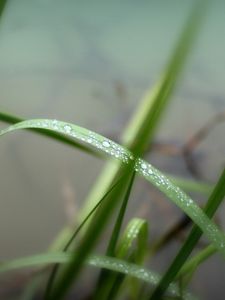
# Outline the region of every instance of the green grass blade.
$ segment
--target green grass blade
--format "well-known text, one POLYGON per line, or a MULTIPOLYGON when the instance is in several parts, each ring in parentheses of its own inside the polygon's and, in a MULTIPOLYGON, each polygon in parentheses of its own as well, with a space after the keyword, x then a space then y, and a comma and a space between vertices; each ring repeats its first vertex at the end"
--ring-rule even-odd
MULTIPOLYGON (((133 173, 130 179, 130 181, 128 185, 127 190, 122 201, 122 204, 119 211, 111 236, 109 240, 108 246, 106 251, 106 255, 109 256, 115 256, 115 254, 116 248, 120 233, 123 221, 127 206, 130 195, 134 180, 135 176, 135 172, 133 170, 133 173)), ((110 272, 106 271, 107 270, 102 270, 99 275, 95 290, 95 299, 101 299, 100 295, 102 290, 105 290, 105 285, 109 282, 111 277, 110 272)))
MULTIPOLYGON (((79 150, 97 157, 100 157, 99 153, 74 140, 62 134, 56 132, 39 129, 31 128, 30 130, 29 128, 27 129, 33 132, 47 137, 53 139, 66 145, 74 147, 79 150)), ((26 120, 17 116, 2 112, 0 112, 0 120, 6 123, 13 124, 14 124, 21 122, 26 120)))
POLYGON ((163 112, 177 83, 187 57, 190 52, 191 48, 202 18, 204 11, 203 3, 207 2, 206 0, 202 1, 200 6, 198 2, 194 8, 183 29, 167 66, 160 81, 156 85, 153 90, 147 93, 142 106, 135 116, 125 132, 122 140, 125 146, 135 153, 137 151, 137 156, 141 156, 146 149, 147 146, 152 143, 154 135, 163 112))
POLYGON ((177 279, 182 276, 186 275, 188 273, 193 271, 193 269, 195 269, 201 264, 207 260, 208 258, 217 252, 216 248, 212 245, 209 245, 209 246, 202 250, 197 254, 186 262, 183 266, 179 272, 176 276, 175 279, 177 279))
POLYGON ((213 186, 210 184, 199 181, 193 180, 188 179, 171 175, 169 174, 165 174, 173 183, 181 188, 186 191, 195 192, 209 196, 213 189, 213 186))
POLYGON ((0 19, 2 16, 7 2, 7 0, 0 0, 0 19))
POLYGON ((144 220, 139 218, 135 218, 130 221, 125 229, 123 234, 121 238, 117 249, 116 256, 119 258, 127 258, 132 257, 132 258, 135 262, 139 264, 143 263, 143 259, 146 253, 146 249, 148 237, 148 223, 144 220))
MULTIPOLYGON (((148 225, 146 221, 138 218, 135 218, 130 221, 125 229, 123 234, 120 240, 117 248, 115 254, 114 252, 115 257, 121 259, 138 264, 143 264, 143 259, 147 249, 148 229, 148 225)), ((94 299, 99 300, 104 300, 102 299, 110 300, 114 299, 119 291, 120 287, 123 282, 125 277, 121 274, 117 274, 103 270, 101 279, 95 294, 94 299)))
POLYGON ((134 180, 135 176, 135 172, 133 172, 133 173, 130 180, 127 191, 124 198, 117 218, 116 221, 109 243, 106 253, 107 256, 114 256, 121 229, 123 221, 127 206, 130 195, 134 180))
MULTIPOLYGON (((72 235, 63 249, 63 252, 66 252, 74 241, 77 236, 81 230, 85 225, 93 214, 110 193, 116 186, 119 182, 122 179, 119 179, 110 189, 95 206, 88 214, 81 223, 72 235)), ((54 266, 52 272, 51 272, 48 280, 47 285, 45 292, 44 299, 48 299, 49 296, 50 298, 50 293, 51 293, 54 282, 55 279, 58 272, 59 266, 58 264, 54 266)))
POLYGON ((22 294, 19 298, 18 300, 28 300, 35 299, 35 296, 37 291, 40 287, 43 282, 43 274, 42 274, 30 279, 30 282, 27 283, 25 288, 23 290, 22 294))
MULTIPOLYGON (((126 262, 126 261, 120 259, 104 256, 92 255, 87 258, 85 263, 90 266, 98 268, 102 268, 117 272, 139 279, 152 285, 156 285, 159 281, 160 277, 157 273, 144 268, 135 264, 126 262)), ((59 252, 45 253, 31 256, 23 258, 16 259, 0 263, 0 274, 5 274, 6 272, 10 272, 27 268, 39 267, 43 267, 50 264, 68 264, 70 261, 73 254, 71 253, 59 252)), ((170 293, 176 295, 178 294, 178 290, 175 284, 171 284, 169 290, 170 293)), ((187 293, 187 299, 191 299, 191 295, 187 293)))
MULTIPOLYGON (((130 151, 116 143, 98 134, 81 127, 68 123, 52 120, 39 119, 35 120, 31 120, 18 123, 0 131, 0 136, 15 130, 26 128, 43 128, 66 134, 84 142, 99 150, 100 152, 108 154, 109 156, 118 160, 125 165, 132 163, 136 172, 150 182, 155 186, 179 207, 183 210, 182 211, 190 217, 196 225, 198 225, 207 237, 221 253, 225 254, 225 236, 194 201, 179 188, 172 183, 168 178, 150 164, 139 158, 134 159, 133 155, 130 151)), ((222 190, 225 189, 223 185, 222 190)))
MULTIPOLYGON (((126 261, 134 263, 142 266, 147 251, 148 245, 148 224, 144 219, 135 218, 130 221, 125 230, 118 246, 117 253, 116 257, 126 259, 126 261)), ((126 277, 123 275, 117 275, 113 284, 112 281, 112 286, 109 295, 108 299, 112 300, 117 297, 121 289, 120 288, 124 282, 124 289, 127 288, 130 293, 133 297, 133 299, 137 296, 141 285, 140 281, 138 281, 133 278, 126 278, 129 279, 125 282, 126 277)))
MULTIPOLYGON (((158 285, 150 298, 151 300, 155 299, 160 299, 163 294, 166 290, 169 285, 174 279, 182 267, 186 260, 189 256, 199 240, 202 234, 202 231, 195 225, 192 230, 185 243, 183 244, 181 249, 176 257, 158 285)), ((206 215, 211 218, 214 214, 222 202, 225 196, 225 169, 224 169, 206 205, 205 210, 206 215)), ((225 246, 222 244, 223 248, 225 246)))
POLYGON ((84 261, 96 244, 103 230, 110 218, 117 204, 122 200, 123 196, 120 190, 124 190, 124 187, 127 183, 127 177, 130 177, 130 163, 124 170, 124 175, 121 180, 107 198, 102 204, 97 211, 95 215, 92 219, 84 235, 80 244, 77 248, 69 264, 62 273, 56 283, 52 293, 49 299, 53 300, 58 299, 63 299, 72 284, 77 278, 83 266, 84 261))

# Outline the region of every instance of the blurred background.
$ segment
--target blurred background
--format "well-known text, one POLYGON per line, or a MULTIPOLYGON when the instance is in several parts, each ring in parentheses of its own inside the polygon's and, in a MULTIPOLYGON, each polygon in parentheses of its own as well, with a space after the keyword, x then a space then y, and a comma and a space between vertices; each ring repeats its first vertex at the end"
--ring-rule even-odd
MULTIPOLYGON (((146 90, 156 82, 169 58, 194 1, 159 0, 145 1, 81 1, 63 0, 10 0, 7 4, 0 22, 0 110, 27 118, 53 118, 71 122, 86 127, 111 138, 117 140, 139 103, 146 90)), ((26 132, 19 132, 0 139, 1 172, 0 188, 1 192, 0 205, 0 259, 12 258, 39 252, 45 250, 62 227, 73 219, 100 171, 104 162, 46 138, 26 132)), ((184 160, 176 149, 184 144, 201 128, 225 109, 225 42, 224 35, 225 1, 213 1, 177 89, 162 121, 156 137, 157 148, 146 158, 163 171, 189 178, 193 177, 184 160), (160 145, 169 145, 176 151, 164 151, 160 145)), ((153 237, 163 232, 179 218, 180 211, 142 180, 138 180, 130 206, 129 212, 130 216, 144 216, 150 220, 151 228, 150 232, 153 237)), ((210 132, 207 138, 200 142, 194 153, 198 170, 204 180, 215 183, 225 163, 225 141, 224 134, 225 124, 221 123, 210 132)), ((203 299, 223 299, 225 276, 224 261, 217 255, 200 268, 194 281, 194 290, 201 295, 203 299)), ((166 250, 167 255, 161 256, 151 266, 162 271, 174 255, 175 243, 166 250)), ((224 211, 220 210, 219 222, 224 225, 224 211)), ((192 194, 194 198, 202 203, 204 197, 192 194)), ((7 126, 1 122, 0 128, 7 126)))

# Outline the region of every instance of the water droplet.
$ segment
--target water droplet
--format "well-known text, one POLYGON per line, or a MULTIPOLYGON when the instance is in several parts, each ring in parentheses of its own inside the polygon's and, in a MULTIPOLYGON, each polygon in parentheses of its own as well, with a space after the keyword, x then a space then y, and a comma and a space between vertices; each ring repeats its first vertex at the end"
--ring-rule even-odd
POLYGON ((151 175, 153 174, 153 172, 151 168, 149 166, 148 170, 148 174, 151 175))
POLYGON ((72 129, 70 125, 66 125, 65 124, 64 129, 66 133, 70 133, 72 129))
POLYGON ((43 121, 42 123, 41 121, 41 127, 46 128, 50 125, 49 124, 47 121, 43 121))
POLYGON ((87 142, 91 144, 92 142, 93 144, 93 139, 91 138, 89 138, 88 137, 87 142))
POLYGON ((107 148, 111 146, 110 145, 109 141, 106 140, 102 142, 102 145, 107 148))
POLYGON ((186 204, 187 206, 191 206, 189 205, 193 204, 193 200, 192 199, 188 199, 187 203, 186 204))
POLYGON ((52 124, 53 128, 57 129, 58 127, 58 121, 57 120, 53 120, 52 124))
POLYGON ((147 168, 147 164, 145 163, 141 163, 141 168, 144 170, 148 169, 147 168))

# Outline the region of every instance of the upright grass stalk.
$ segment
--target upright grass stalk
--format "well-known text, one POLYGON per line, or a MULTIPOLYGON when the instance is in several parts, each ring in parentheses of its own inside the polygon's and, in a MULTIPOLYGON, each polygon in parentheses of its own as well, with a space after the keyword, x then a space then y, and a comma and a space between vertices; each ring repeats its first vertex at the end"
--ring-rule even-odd
MULTIPOLYGON (((193 250, 202 235, 202 231, 199 227, 195 225, 192 230, 184 244, 182 246, 179 252, 170 266, 164 275, 159 284, 154 291, 149 300, 159 300, 162 296, 168 287, 170 283, 174 280, 176 276, 193 250)), ((212 217, 222 202, 225 196, 225 169, 224 169, 208 201, 204 210, 207 216, 211 218, 212 217)))
POLYGON ((108 256, 114 256, 117 244, 121 230, 122 224, 125 214, 132 187, 134 182, 135 176, 135 171, 133 171, 131 177, 129 185, 126 193, 124 198, 117 218, 113 229, 107 249, 106 254, 108 256))

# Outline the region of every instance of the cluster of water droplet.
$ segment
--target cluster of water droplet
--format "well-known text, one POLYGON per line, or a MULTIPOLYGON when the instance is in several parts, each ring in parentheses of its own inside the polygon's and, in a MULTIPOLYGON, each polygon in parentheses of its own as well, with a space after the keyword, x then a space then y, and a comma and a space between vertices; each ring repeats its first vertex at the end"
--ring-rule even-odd
POLYGON ((88 261, 92 266, 107 268, 115 270, 115 271, 127 274, 143 280, 152 284, 156 284, 159 282, 159 278, 160 279, 158 275, 145 269, 134 264, 129 263, 125 263, 121 260, 108 257, 104 257, 92 256, 88 261))
MULTIPOLYGON (((109 269, 125 274, 129 274, 129 275, 142 280, 149 283, 153 285, 157 285, 158 284, 160 280, 160 276, 156 273, 134 264, 130 263, 125 263, 121 260, 113 258, 107 257, 103 257, 93 256, 88 259, 88 263, 93 266, 109 269)), ((169 288, 169 292, 174 295, 178 295, 178 290, 175 284, 170 284, 169 288)), ((190 294, 186 293, 185 292, 186 299, 188 299, 190 294)))
MULTIPOLYGON (((97 134, 93 132, 68 123, 62 122, 55 120, 41 120, 39 121, 34 121, 33 125, 36 127, 48 129, 52 129, 61 133, 66 134, 91 145, 103 151, 104 152, 109 154, 119 160, 127 164, 129 161, 134 159, 132 154, 121 146, 114 142, 97 134)), ((29 125, 32 126, 32 120, 29 125)))
POLYGON ((139 173, 145 177, 152 176, 153 174, 152 166, 143 160, 139 158, 137 160, 136 158, 135 166, 135 170, 139 173))
POLYGON ((106 153, 107 153, 119 160, 120 160, 125 163, 130 163, 128 162, 134 159, 132 154, 121 146, 114 142, 108 139, 104 138, 103 138, 95 133, 89 131, 89 134, 87 139, 87 143, 91 144, 100 149, 106 153))
POLYGON ((133 224, 133 225, 129 227, 128 231, 127 236, 129 239, 133 239, 137 238, 137 237, 139 233, 140 227, 136 225, 138 224, 133 224))

